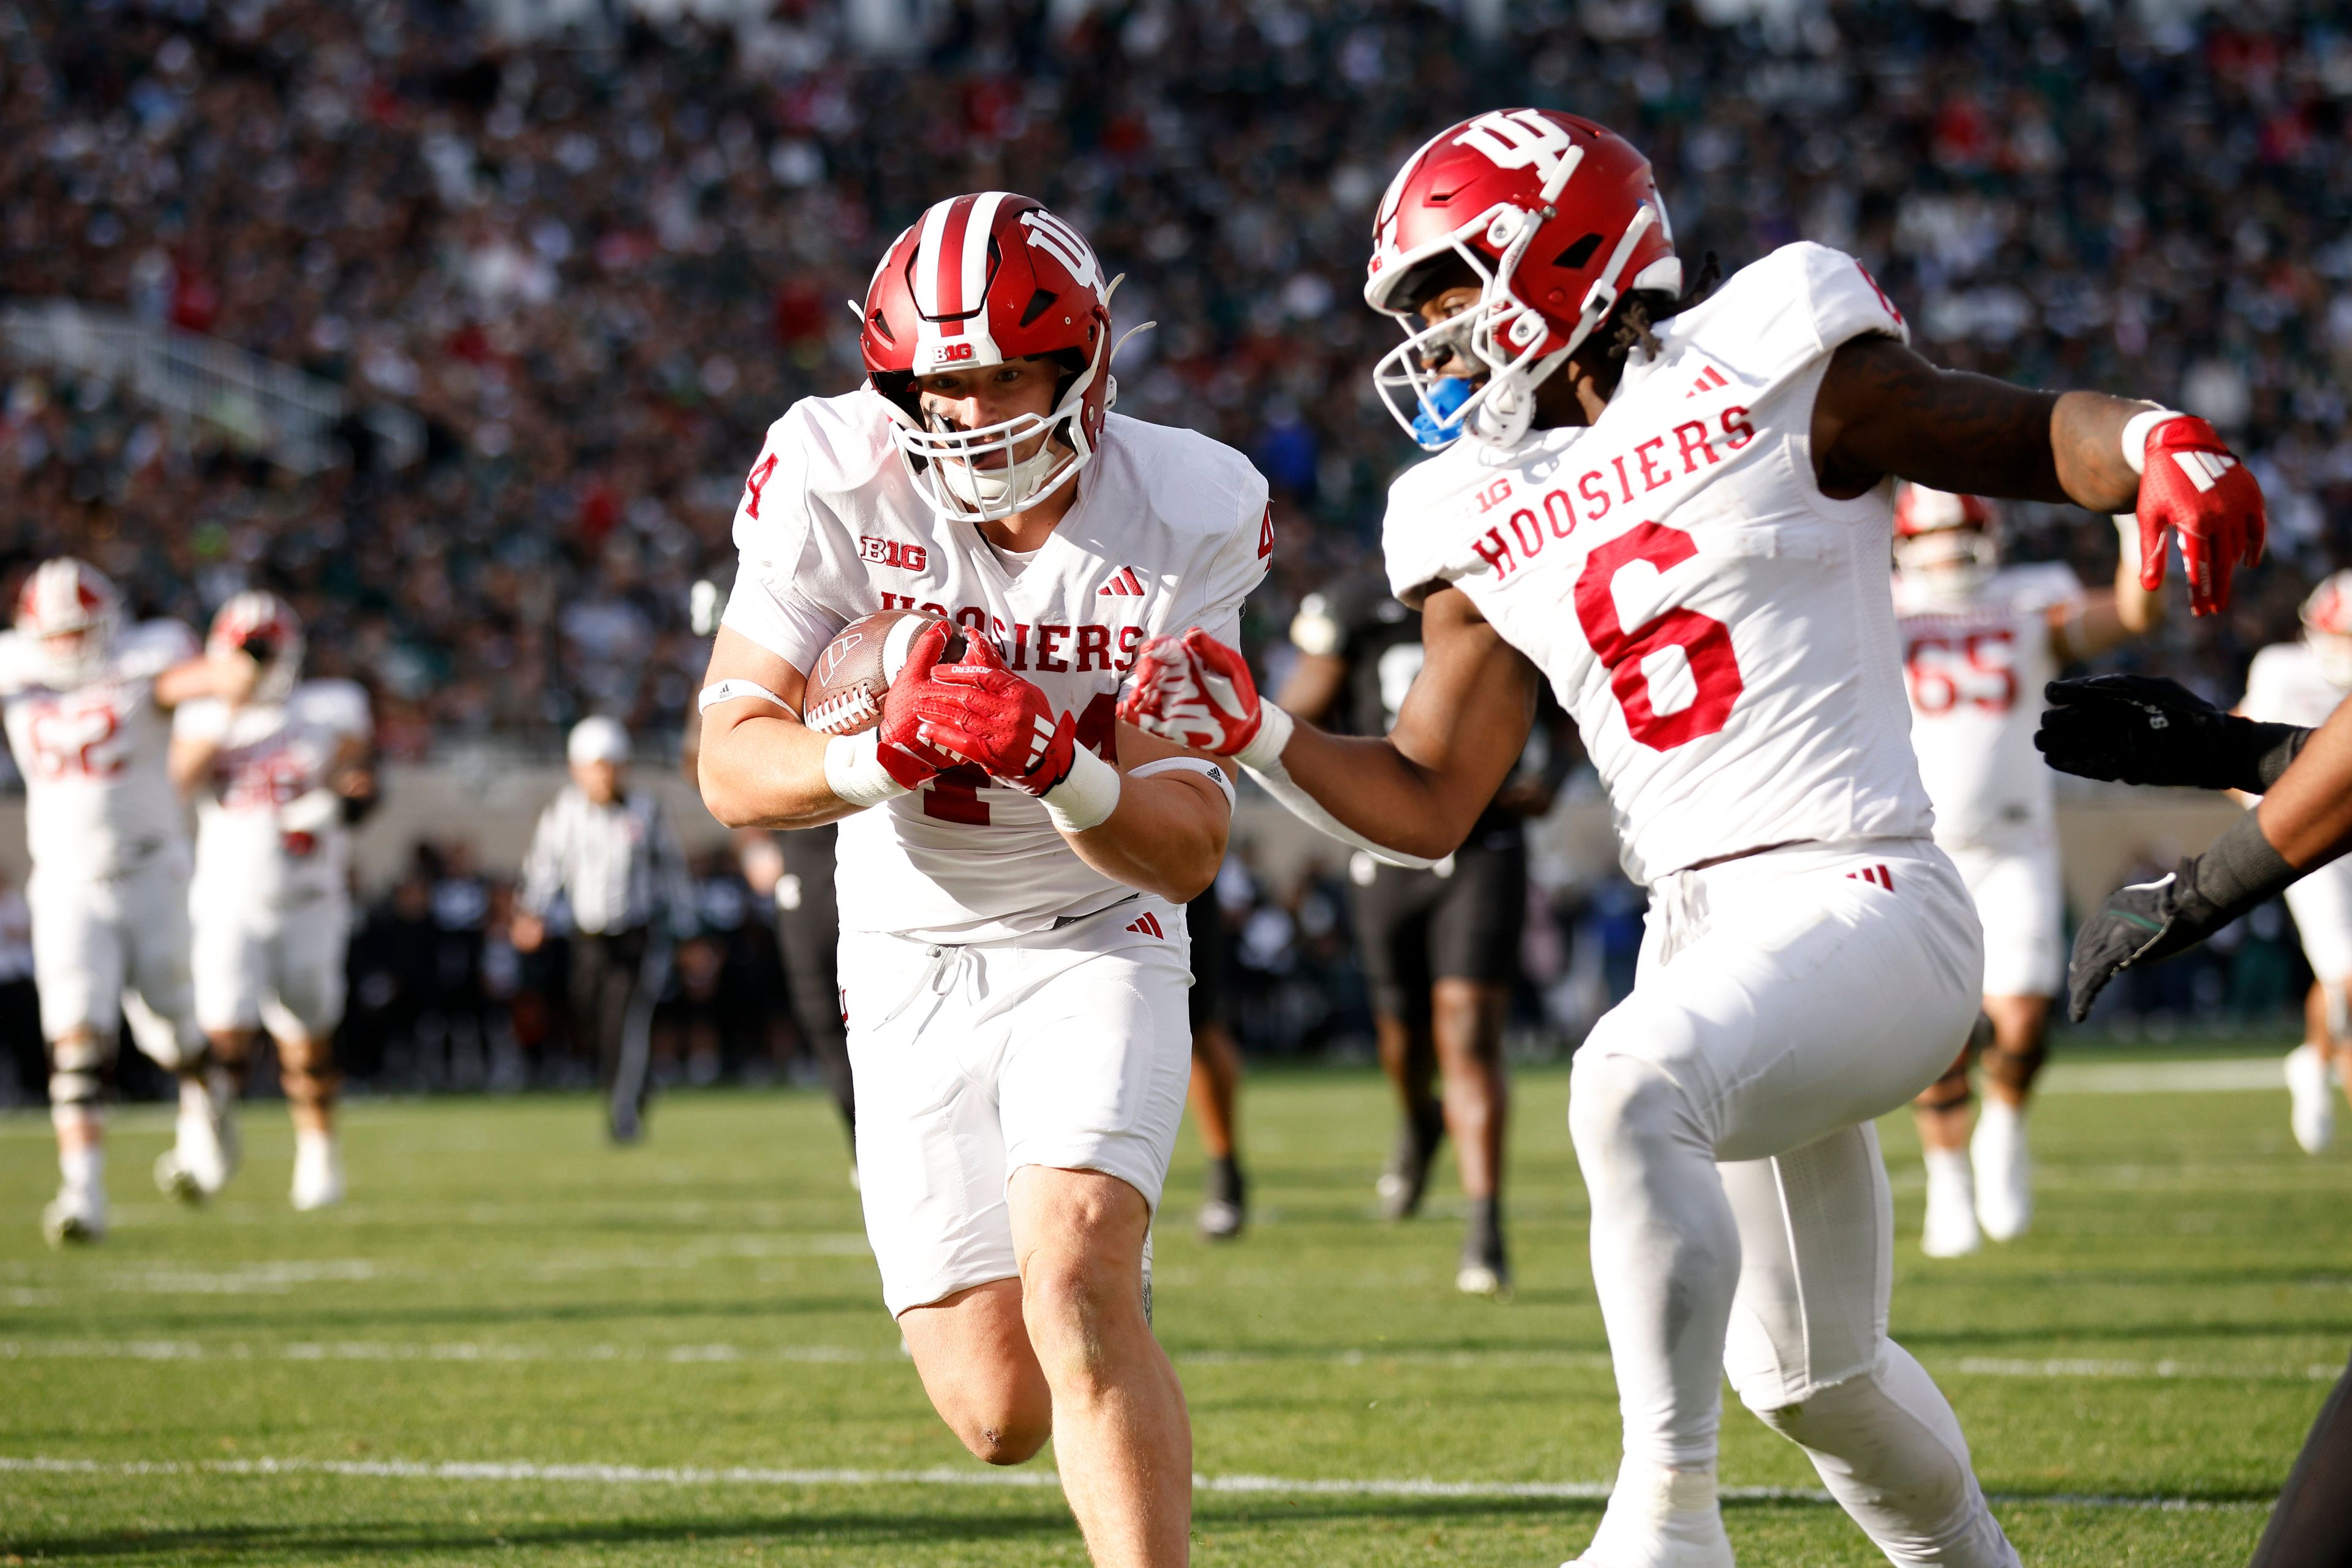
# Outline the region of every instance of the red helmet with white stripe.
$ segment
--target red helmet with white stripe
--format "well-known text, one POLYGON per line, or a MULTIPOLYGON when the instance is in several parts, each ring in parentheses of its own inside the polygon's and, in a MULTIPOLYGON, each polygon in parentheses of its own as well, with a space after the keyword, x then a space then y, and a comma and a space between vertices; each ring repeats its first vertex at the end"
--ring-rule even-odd
POLYGON ((2306 642, 2315 650, 2324 677, 2336 686, 2352 689, 2352 571, 2338 571, 2321 582, 2304 602, 2300 612, 2306 642))
POLYGON ((1417 151, 1396 174, 1378 210, 1364 294, 1368 304, 1403 321, 1408 339, 1375 368, 1375 384, 1394 416, 1424 445, 1444 445, 1465 429, 1489 444, 1510 446, 1523 437, 1532 418, 1534 392, 1633 290, 1679 295, 1684 282, 1666 214, 1646 159, 1626 141, 1590 120, 1549 110, 1517 109, 1485 112, 1445 130, 1417 151), (1432 327, 1413 313, 1455 261, 1467 264, 1482 289, 1476 305, 1432 327), (1457 356, 1485 366, 1484 383, 1465 396, 1442 394, 1435 366, 1457 356))
POLYGON ((46 682, 62 690, 86 684, 100 674, 122 619, 121 595, 102 573, 77 557, 58 557, 43 563, 25 580, 18 595, 15 629, 33 643, 46 682))
POLYGON ((1895 555, 1897 567, 1905 574, 1956 593, 1971 590, 1998 567, 2000 511, 1995 502, 1984 497, 1937 490, 1903 480, 1897 486, 1894 510, 1895 555))
POLYGON ((1003 192, 982 192, 939 202, 892 244, 875 272, 862 314, 861 351, 873 384, 892 407, 895 438, 920 494, 944 520, 1002 518, 1034 505, 1069 481, 1096 451, 1115 389, 1109 374, 1109 285, 1087 240, 1033 198, 1003 192), (1063 370, 1052 409, 969 430, 951 428, 922 411, 914 384, 919 377, 1034 357, 1051 358, 1063 370))
POLYGON ((306 644, 298 614, 284 599, 266 591, 249 590, 235 595, 216 611, 206 641, 206 654, 215 657, 240 651, 254 657, 263 668, 252 698, 259 703, 282 703, 290 693, 301 664, 306 644))

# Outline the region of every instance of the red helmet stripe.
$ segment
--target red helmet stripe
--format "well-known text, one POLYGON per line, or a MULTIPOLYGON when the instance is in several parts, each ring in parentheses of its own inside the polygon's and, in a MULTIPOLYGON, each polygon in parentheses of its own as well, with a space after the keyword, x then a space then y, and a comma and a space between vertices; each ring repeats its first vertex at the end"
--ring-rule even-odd
POLYGON ((955 256, 960 247, 972 198, 966 196, 933 205, 925 215, 913 271, 917 310, 922 317, 934 321, 945 315, 959 314, 963 309, 961 294, 961 268, 945 265, 947 258, 955 256), (958 292, 951 303, 942 296, 950 271, 958 292))

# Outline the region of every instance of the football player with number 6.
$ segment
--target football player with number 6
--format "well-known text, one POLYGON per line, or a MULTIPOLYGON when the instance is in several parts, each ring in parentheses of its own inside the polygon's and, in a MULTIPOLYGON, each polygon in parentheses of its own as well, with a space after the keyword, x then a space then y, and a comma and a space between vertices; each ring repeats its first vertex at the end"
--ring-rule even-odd
POLYGON ((1119 712, 1147 732, 1236 759, 1295 810, 1355 845, 1427 862, 1455 847, 1527 739, 1537 680, 1549 679, 1610 793, 1628 874, 1651 889, 1649 925, 1635 990, 1599 1023, 1575 1058, 1569 1122, 1591 1197, 1593 1271, 1619 1385, 1625 1457, 1601 1527, 1579 1561, 1594 1568, 1720 1568, 1733 1560, 1716 1497, 1720 1382, 1807 1452, 1830 1491, 1894 1563, 2002 1568, 2018 1561, 1976 1484, 1958 1418, 1921 1366, 1886 1336, 1893 1209, 1872 1123, 1938 1078, 1977 1016, 1983 942, 1965 884, 1930 837, 1932 815, 1913 753, 1887 571, 1892 480, 2136 512, 2153 573, 2166 531, 2179 535, 2197 611, 2226 603, 2231 569, 2259 555, 2264 520, 2258 486, 2203 421, 2105 395, 2039 393, 1935 367, 1909 350, 1904 319, 1853 257, 1800 242, 1744 268, 1710 297, 1686 285, 1646 159, 1605 128, 1568 114, 1526 109, 1485 113, 1437 135, 1405 163, 1379 207, 1366 299, 1408 330, 1376 380, 1435 456, 1395 481, 1383 541, 1392 589, 1423 612, 1424 666, 1387 738, 1332 738, 1260 700, 1241 656, 1203 629, 1149 645, 1119 712))
POLYGON ((1148 637, 1197 624, 1229 640, 1272 552, 1265 482, 1238 453, 1195 434, 1112 416, 1110 291, 1087 240, 1033 199, 992 191, 938 203, 888 248, 858 310, 868 384, 851 395, 801 401, 772 426, 735 517, 740 563, 701 693, 700 781, 706 803, 728 825, 795 828, 838 820, 839 976, 854 1080, 861 1196, 888 1305, 936 1409, 978 1458, 1019 1464, 1055 1437, 1062 1483, 1097 1563, 1179 1565, 1187 1556, 1192 1450, 1181 1391, 1149 1326, 1149 1241, 1191 1076, 1185 904, 1210 886, 1224 851, 1234 790, 1224 767, 1115 721, 1116 692, 1148 637))

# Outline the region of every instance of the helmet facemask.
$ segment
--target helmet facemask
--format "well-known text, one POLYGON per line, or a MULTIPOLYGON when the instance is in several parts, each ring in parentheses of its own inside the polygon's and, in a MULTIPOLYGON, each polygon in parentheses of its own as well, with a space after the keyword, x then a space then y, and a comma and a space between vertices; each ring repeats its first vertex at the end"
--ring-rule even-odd
POLYGON ((1037 505, 1070 481, 1093 454, 1079 414, 1105 354, 1099 349, 1096 360, 1063 375, 1053 409, 1044 415, 1032 412, 969 430, 952 428, 922 406, 920 394, 911 376, 895 396, 886 392, 893 410, 892 436, 920 496, 943 521, 999 521, 1037 505))
MULTIPOLYGON (((1414 325, 1416 300, 1390 310, 1404 327, 1405 341, 1381 359, 1373 372, 1375 388, 1392 416, 1424 448, 1440 449, 1465 432, 1486 445, 1507 447, 1524 439, 1533 422, 1537 390, 1607 319, 1627 291, 1618 278, 1648 226, 1662 220, 1659 208, 1644 204, 1622 236, 1609 266, 1589 291, 1574 324, 1563 333, 1513 289, 1514 273, 1548 216, 1500 203, 1445 236, 1445 247, 1468 268, 1481 291, 1475 305, 1434 323, 1414 325), (1463 378, 1434 368, 1465 358, 1484 369, 1465 398, 1443 384, 1463 378), (1490 264, 1471 242, 1480 237, 1500 252, 1490 264)), ((1416 263, 1414 272, 1445 253, 1434 248, 1416 263)))
POLYGON ((1983 528, 1963 526, 1933 530, 1895 541, 1894 554, 1897 570, 1929 598, 1956 602, 1967 599, 1981 588, 1999 568, 1999 545, 1990 532, 1983 528))
POLYGON ((100 679, 104 673, 122 621, 121 602, 114 589, 96 570, 70 557, 47 561, 27 579, 20 595, 16 629, 34 646, 42 680, 53 689, 69 690, 100 679))

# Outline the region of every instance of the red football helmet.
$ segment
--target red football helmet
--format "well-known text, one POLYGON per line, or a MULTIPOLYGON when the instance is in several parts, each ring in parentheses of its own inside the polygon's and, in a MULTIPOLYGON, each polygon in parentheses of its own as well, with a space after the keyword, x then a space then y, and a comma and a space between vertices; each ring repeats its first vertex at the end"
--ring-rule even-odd
POLYGON ((1392 414, 1424 447, 1443 447, 1465 429, 1485 442, 1509 447, 1523 437, 1532 417, 1534 390, 1603 321, 1629 290, 1654 290, 1679 296, 1684 283, 1666 215, 1646 159, 1623 139, 1589 120, 1549 110, 1523 109, 1485 112, 1443 132, 1413 154, 1398 173, 1379 206, 1365 290, 1368 304, 1401 320, 1408 337, 1375 368, 1375 384, 1392 414), (1432 327, 1414 314, 1444 264, 1458 258, 1477 277, 1482 291, 1476 305, 1432 327), (1431 367, 1462 352, 1486 370, 1484 384, 1463 396, 1431 367))
POLYGON ((1998 567, 2000 510, 1988 498, 1937 490, 1903 480, 1897 486, 1894 512, 1895 554, 1898 570, 1961 591, 1973 587, 1998 567))
POLYGON ((2338 571, 2323 581, 2303 603, 2300 613, 2306 640, 2317 654, 2323 676, 2335 685, 2352 689, 2352 571, 2338 571))
POLYGON ((891 405, 895 439, 919 490, 941 519, 1005 518, 1035 503, 1072 479, 1096 451, 1115 389, 1109 374, 1109 285, 1087 240, 1034 199, 1004 192, 985 192, 940 201, 893 242, 874 274, 862 315, 861 350, 873 385, 891 405), (919 376, 995 365, 1032 356, 1052 357, 1065 369, 1051 413, 1024 416, 973 430, 949 429, 921 409, 914 384, 919 376))
POLYGON ((94 567, 75 557, 58 557, 43 563, 24 581, 18 596, 15 627, 33 643, 45 682, 65 690, 88 683, 100 676, 122 620, 121 595, 107 578, 94 567))
POLYGON ((234 651, 247 652, 262 665, 262 674, 252 696, 257 703, 282 703, 292 690, 304 654, 304 638, 299 616, 290 605, 274 594, 250 589, 235 595, 216 611, 206 639, 206 654, 216 657, 234 651))

